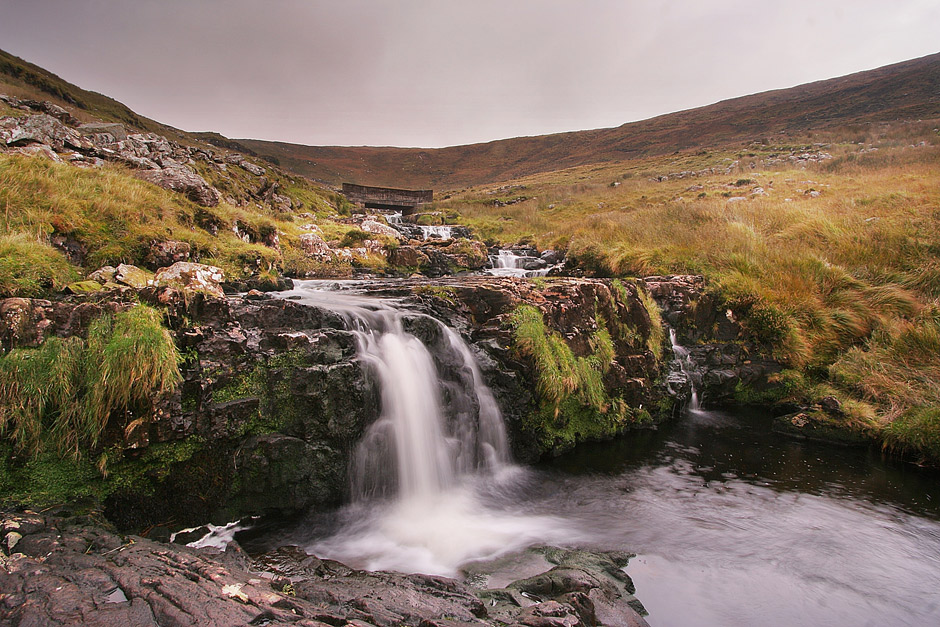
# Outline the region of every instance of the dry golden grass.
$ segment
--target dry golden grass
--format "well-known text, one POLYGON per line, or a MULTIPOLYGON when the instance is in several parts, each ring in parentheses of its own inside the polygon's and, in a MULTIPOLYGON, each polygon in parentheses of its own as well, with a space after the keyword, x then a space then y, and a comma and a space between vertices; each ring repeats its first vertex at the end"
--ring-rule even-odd
MULTIPOLYGON (((940 407, 940 390, 912 372, 940 373, 940 354, 934 350, 910 350, 909 344, 928 346, 930 316, 940 295, 940 144, 936 120, 911 124, 879 125, 842 131, 851 140, 820 147, 807 146, 798 152, 828 151, 833 158, 815 162, 767 161, 790 153, 790 148, 754 143, 736 152, 688 154, 544 174, 460 194, 441 206, 456 211, 484 238, 505 244, 526 243, 564 249, 588 271, 608 276, 691 273, 704 274, 757 338, 774 345, 777 356, 814 385, 828 382, 849 401, 872 404, 890 442, 925 450, 901 425, 905 416, 918 415, 915 431, 940 422, 924 419, 921 410, 940 407), (721 172, 655 180, 667 174, 708 169, 721 172)), ((840 134, 832 130, 826 139, 837 141, 840 134)), ((932 453, 940 460, 940 445, 932 453)))

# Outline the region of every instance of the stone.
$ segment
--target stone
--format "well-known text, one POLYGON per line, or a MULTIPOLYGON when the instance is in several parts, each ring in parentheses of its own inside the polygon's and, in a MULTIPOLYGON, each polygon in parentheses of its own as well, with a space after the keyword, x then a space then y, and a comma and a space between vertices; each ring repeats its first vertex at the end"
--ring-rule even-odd
POLYGON ((404 237, 401 232, 385 224, 383 224, 373 219, 365 219, 360 225, 360 229, 369 233, 383 235, 387 236, 399 241, 403 241, 404 237))
POLYGON ((56 152, 63 152, 68 148, 79 150, 86 150, 92 147, 91 143, 85 139, 75 130, 66 126, 54 117, 44 114, 40 114, 20 118, 4 117, 0 119, 0 140, 4 141, 8 146, 24 146, 30 144, 42 144, 48 146, 56 152))
POLYGON ((191 253, 191 245, 186 242, 171 240, 156 240, 151 242, 149 251, 145 260, 151 267, 157 268, 169 266, 180 261, 188 261, 191 253))
POLYGON ((184 292, 199 292, 217 298, 223 298, 224 294, 221 284, 224 280, 224 273, 219 267, 190 262, 178 262, 169 267, 158 270, 153 281, 154 285, 158 287, 170 287, 182 290, 184 292))
POLYGON ((87 276, 87 279, 96 281, 102 284, 115 281, 117 271, 115 267, 108 265, 94 271, 87 276))
POLYGON ((129 264, 121 264, 115 269, 114 281, 136 289, 142 289, 152 284, 153 279, 153 275, 145 270, 129 264))
POLYGON ((420 269, 430 263, 430 258, 418 248, 413 246, 400 246, 389 253, 389 263, 394 266, 420 269))
POLYGON ((127 139, 128 135, 125 126, 120 123, 108 123, 102 122, 100 123, 88 123, 79 125, 78 129, 81 133, 86 135, 107 134, 111 136, 116 141, 122 141, 127 139))
POLYGON ((185 194, 192 201, 203 206, 212 207, 219 204, 221 194, 187 166, 177 163, 166 162, 163 168, 156 170, 137 171, 134 175, 141 179, 169 190, 185 194))
POLYGON ((299 239, 300 248, 306 255, 324 260, 331 258, 332 249, 323 239, 320 234, 312 232, 302 234, 299 239))

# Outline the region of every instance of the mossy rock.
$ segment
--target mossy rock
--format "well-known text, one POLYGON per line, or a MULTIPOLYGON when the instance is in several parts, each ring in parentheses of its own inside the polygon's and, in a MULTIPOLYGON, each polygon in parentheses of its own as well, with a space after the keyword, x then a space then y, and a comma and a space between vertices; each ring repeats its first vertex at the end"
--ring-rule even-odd
POLYGON ((71 283, 64 288, 64 291, 71 294, 81 294, 97 292, 106 289, 99 282, 92 280, 85 280, 71 283))

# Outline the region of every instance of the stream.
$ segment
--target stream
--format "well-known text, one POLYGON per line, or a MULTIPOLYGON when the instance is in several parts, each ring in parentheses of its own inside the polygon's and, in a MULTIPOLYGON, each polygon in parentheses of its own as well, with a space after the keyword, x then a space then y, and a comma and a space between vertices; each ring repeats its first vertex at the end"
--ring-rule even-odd
POLYGON ((352 502, 338 511, 313 513, 293 528, 267 540, 273 544, 298 544, 311 553, 368 569, 385 569, 463 577, 473 586, 494 587, 547 570, 547 564, 526 547, 541 544, 636 552, 627 569, 654 626, 801 625, 940 625, 940 485, 937 474, 885 459, 877 452, 788 439, 771 431, 771 418, 766 412, 690 410, 657 430, 636 431, 615 442, 586 445, 534 469, 515 466, 508 456, 498 410, 480 375, 470 347, 454 332, 443 326, 444 345, 433 354, 409 333, 416 315, 373 297, 339 294, 303 285, 287 296, 343 312, 359 339, 361 358, 371 363, 383 389, 383 415, 361 442, 352 468, 352 502))

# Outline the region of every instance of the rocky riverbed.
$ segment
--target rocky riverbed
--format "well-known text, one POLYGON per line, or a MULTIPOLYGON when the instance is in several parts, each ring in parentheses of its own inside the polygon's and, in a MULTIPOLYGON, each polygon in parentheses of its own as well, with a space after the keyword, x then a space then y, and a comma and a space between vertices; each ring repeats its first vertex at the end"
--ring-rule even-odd
POLYGON ((338 562, 319 559, 295 547, 284 547, 252 559, 233 542, 222 548, 197 549, 119 534, 104 521, 85 516, 42 515, 32 512, 0 513, 0 567, 6 572, 0 580, 0 625, 174 626, 269 625, 384 627, 398 626, 525 625, 532 627, 573 627, 603 624, 641 627, 646 625, 630 579, 622 570, 631 556, 623 553, 591 553, 543 547, 536 549, 553 568, 498 589, 476 589, 453 579, 415 574, 355 571, 338 562))

